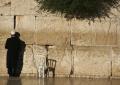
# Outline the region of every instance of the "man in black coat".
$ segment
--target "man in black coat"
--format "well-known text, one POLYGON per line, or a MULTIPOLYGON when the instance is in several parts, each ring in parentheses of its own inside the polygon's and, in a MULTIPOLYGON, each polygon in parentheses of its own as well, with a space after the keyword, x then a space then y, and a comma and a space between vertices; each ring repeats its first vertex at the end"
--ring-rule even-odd
POLYGON ((26 46, 24 41, 20 40, 20 33, 16 32, 14 33, 12 33, 10 38, 8 38, 6 42, 5 47, 7 50, 7 65, 8 73, 11 78, 11 76, 14 77, 19 77, 23 66, 23 57, 25 49, 25 45, 26 46))

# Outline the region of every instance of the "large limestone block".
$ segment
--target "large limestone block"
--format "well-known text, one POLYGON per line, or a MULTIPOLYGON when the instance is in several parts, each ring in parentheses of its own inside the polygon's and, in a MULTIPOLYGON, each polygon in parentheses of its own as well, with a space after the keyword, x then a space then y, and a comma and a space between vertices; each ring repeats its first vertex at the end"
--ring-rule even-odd
POLYGON ((59 47, 51 46, 50 46, 48 50, 48 57, 49 59, 53 59, 57 61, 56 63, 56 67, 55 70, 56 68, 55 72, 56 76, 68 76, 70 74, 71 68, 71 63, 72 65, 71 60, 72 58, 71 53, 71 49, 67 49, 59 47))
POLYGON ((35 0, 12 0, 11 5, 11 14, 14 15, 32 15, 36 14, 36 10, 37 2, 36 4, 35 0))
POLYGON ((0 14, 5 15, 10 15, 11 11, 11 0, 0 0, 0 14))
POLYGON ((6 57, 7 49, 6 51, 4 45, 0 45, 0 56, 1 54, 0 59, 0 75, 4 75, 4 77, 7 73, 6 62, 6 57))
POLYGON ((117 45, 117 35, 119 35, 118 31, 119 33, 118 27, 119 29, 119 22, 118 24, 119 19, 118 18, 120 17, 115 18, 117 17, 115 17, 110 19, 107 18, 106 20, 102 19, 101 21, 97 19, 96 18, 95 22, 92 22, 91 20, 90 25, 88 21, 81 21, 83 22, 75 20, 71 22, 72 36, 71 38, 72 42, 73 45, 82 46, 89 46, 93 45, 91 46, 105 45, 109 45, 113 46, 117 45))
POLYGON ((73 45, 82 46, 91 46, 92 42, 92 22, 90 25, 89 22, 85 21, 79 22, 81 21, 76 20, 72 22, 71 25, 72 33, 71 38, 71 42, 73 45))
POLYGON ((6 82, 9 80, 3 79, 0 80, 0 85, 6 85, 6 82))
POLYGON ((0 85, 6 85, 6 83, 7 83, 9 79, 2 78, 1 80, 0 78, 0 85))
POLYGON ((44 45, 48 44, 49 45, 59 45, 57 46, 65 45, 65 46, 69 44, 70 42, 70 29, 68 23, 65 19, 56 17, 37 17, 36 20, 36 29, 35 38, 36 36, 35 43, 37 44, 44 45))
POLYGON ((46 46, 34 45, 33 44, 34 57, 34 61, 38 71, 39 67, 39 65, 40 65, 42 61, 40 60, 44 58, 46 62, 47 51, 45 47, 46 46))
POLYGON ((34 50, 33 52, 33 46, 31 45, 27 45, 25 49, 25 51, 23 61, 23 66, 22 73, 25 74, 25 73, 28 74, 37 73, 37 69, 34 61, 34 52, 33 54, 34 50))
POLYGON ((117 30, 118 28, 117 21, 114 17, 113 19, 102 20, 101 23, 99 20, 97 23, 97 21, 94 23, 93 24, 92 30, 93 36, 92 41, 92 45, 98 46, 99 45, 109 45, 113 46, 117 45, 117 30))
POLYGON ((120 77, 120 48, 119 47, 114 47, 113 50, 112 54, 113 52, 112 59, 112 76, 115 77, 120 77))
MULTIPOLYGON (((119 9, 113 8, 111 9, 111 13, 108 15, 111 17, 119 17, 120 15, 120 11, 119 13, 120 7, 119 5, 118 8, 119 9)), ((120 3, 119 2, 119 4, 120 4, 120 3)))
POLYGON ((10 38, 10 33, 12 29, 13 31, 13 24, 14 26, 13 22, 14 18, 13 20, 13 16, 0 16, 0 44, 5 44, 6 41, 9 36, 10 38))
POLYGON ((74 75, 76 76, 95 77, 93 76, 98 77, 109 77, 111 72, 111 65, 110 61, 111 59, 110 48, 108 47, 74 47, 73 55, 74 57, 74 75))
POLYGON ((117 25, 116 28, 117 26, 117 32, 116 30, 117 34, 117 45, 120 46, 120 17, 116 17, 116 21, 117 25))
POLYGON ((21 39, 25 41, 27 45, 28 44, 33 44, 34 43, 34 39, 35 25, 35 17, 33 16, 16 16, 16 31, 20 32, 21 36, 21 39))

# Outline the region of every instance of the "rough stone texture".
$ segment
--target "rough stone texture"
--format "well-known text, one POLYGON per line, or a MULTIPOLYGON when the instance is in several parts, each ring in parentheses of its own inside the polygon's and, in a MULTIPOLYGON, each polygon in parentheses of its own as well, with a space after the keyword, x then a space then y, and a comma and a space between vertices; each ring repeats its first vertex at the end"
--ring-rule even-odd
POLYGON ((35 67, 34 59, 33 50, 33 46, 31 45, 27 45, 26 48, 26 50, 24 54, 23 62, 23 66, 22 73, 24 74, 27 73, 25 74, 30 74, 37 73, 37 69, 35 67))
POLYGON ((27 45, 28 44, 33 44, 34 43, 34 39, 35 27, 35 17, 33 16, 16 16, 16 31, 20 32, 21 36, 21 39, 25 41, 27 45))
POLYGON ((112 54, 113 52, 112 57, 112 62, 113 60, 112 65, 112 76, 115 77, 119 77, 120 75, 120 48, 119 47, 114 47, 113 50, 112 54))
POLYGON ((113 45, 111 46, 116 45, 117 45, 117 25, 116 21, 117 23, 116 19, 112 19, 108 20, 102 20, 101 22, 97 22, 93 23, 92 31, 93 35, 92 40, 92 45, 98 45, 96 46, 101 45, 113 45))
POLYGON ((30 75, 37 74, 37 72, 41 57, 46 57, 48 53, 48 54, 48 58, 54 59, 57 60, 56 71, 56 76, 69 76, 71 71, 71 76, 80 76, 107 77, 111 76, 116 77, 120 77, 120 63, 119 59, 120 49, 120 16, 119 18, 120 13, 116 10, 112 8, 112 13, 116 14, 114 15, 109 15, 113 18, 107 19, 101 19, 101 21, 95 18, 95 22, 81 21, 76 20, 76 19, 69 21, 68 21, 59 15, 52 14, 45 12, 40 12, 40 14, 36 13, 37 7, 36 8, 37 4, 34 0, 0 0, 0 48, 1 52, 0 69, 0 76, 3 75, 7 75, 6 62, 6 52, 4 48, 5 43, 7 38, 10 37, 10 31, 14 29, 14 26, 16 31, 20 32, 21 36, 21 39, 26 42, 26 50, 24 56, 24 64, 22 72, 22 75, 26 74, 30 75), (47 51, 47 50, 44 45, 51 45, 49 46, 48 47, 48 52, 47 51), (16 16, 16 20, 15 21, 14 16, 16 16))
POLYGON ((0 14, 5 15, 10 15, 11 11, 11 0, 0 0, 0 14))
POLYGON ((85 21, 77 21, 77 20, 72 22, 71 26, 72 32, 72 43, 73 45, 82 46, 95 46, 106 45, 110 45, 114 46, 117 45, 117 36, 118 24, 118 20, 115 18, 111 18, 113 19, 102 20, 101 22, 99 21, 94 22, 96 23, 91 22, 89 25, 89 22, 85 21))
POLYGON ((37 10, 36 9, 37 4, 36 4, 35 0, 12 0, 11 5, 11 14, 14 15, 35 15, 37 10))
POLYGON ((96 76, 109 77, 111 72, 111 67, 110 58, 111 60, 110 48, 108 47, 75 47, 74 50, 73 54, 74 58, 74 72, 75 76, 96 76))
POLYGON ((71 53, 71 49, 67 49, 65 48, 61 49, 61 47, 50 46, 49 49, 48 54, 48 58, 53 59, 57 61, 56 64, 56 68, 55 72, 56 76, 67 76, 67 78, 70 73, 71 69, 71 61, 72 63, 71 58, 72 58, 71 53))
POLYGON ((117 25, 117 46, 120 46, 120 17, 116 17, 117 25))
POLYGON ((9 36, 10 38, 10 33, 12 29, 13 31, 13 16, 0 16, 0 44, 5 44, 6 41, 9 36))
POLYGON ((72 35, 71 37, 72 41, 71 40, 72 45, 83 46, 91 46, 92 44, 92 36, 93 38, 92 33, 92 23, 91 25, 87 22, 85 21, 81 22, 76 20, 71 23, 72 35))
POLYGON ((34 45, 33 45, 34 57, 34 62, 36 66, 37 69, 37 71, 41 62, 40 60, 42 60, 39 58, 44 58, 46 61, 47 51, 45 47, 46 46, 34 45))
POLYGON ((7 49, 6 51, 4 45, 0 45, 0 56, 1 54, 0 59, 0 75, 4 74, 4 76, 7 72, 6 63, 6 55, 7 49))
POLYGON ((120 13, 119 11, 120 7, 119 5, 118 9, 113 8, 112 10, 111 8, 111 13, 109 14, 111 18, 112 17, 119 17, 120 13))
POLYGON ((54 17, 37 17, 36 20, 36 28, 35 39, 35 43, 37 44, 44 45, 48 44, 49 45, 59 45, 57 46, 65 45, 65 46, 69 44, 70 42, 69 38, 70 36, 70 29, 66 20, 62 18, 54 17))

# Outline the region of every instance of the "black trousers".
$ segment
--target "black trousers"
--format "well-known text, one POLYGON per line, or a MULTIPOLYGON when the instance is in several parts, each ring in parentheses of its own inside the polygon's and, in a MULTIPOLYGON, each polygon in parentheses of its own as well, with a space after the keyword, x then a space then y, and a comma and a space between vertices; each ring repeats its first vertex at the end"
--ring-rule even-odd
POLYGON ((8 67, 8 71, 9 77, 19 77, 20 75, 20 73, 17 67, 8 67))

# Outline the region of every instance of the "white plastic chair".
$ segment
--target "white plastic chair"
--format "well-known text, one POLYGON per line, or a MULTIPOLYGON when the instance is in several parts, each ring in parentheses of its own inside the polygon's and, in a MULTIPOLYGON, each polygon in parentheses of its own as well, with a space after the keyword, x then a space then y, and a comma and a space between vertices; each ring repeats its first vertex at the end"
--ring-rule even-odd
POLYGON ((45 77, 44 73, 45 75, 44 70, 45 72, 46 62, 46 58, 45 57, 41 57, 40 60, 40 62, 38 70, 39 74, 39 79, 40 77, 44 78, 45 77))

